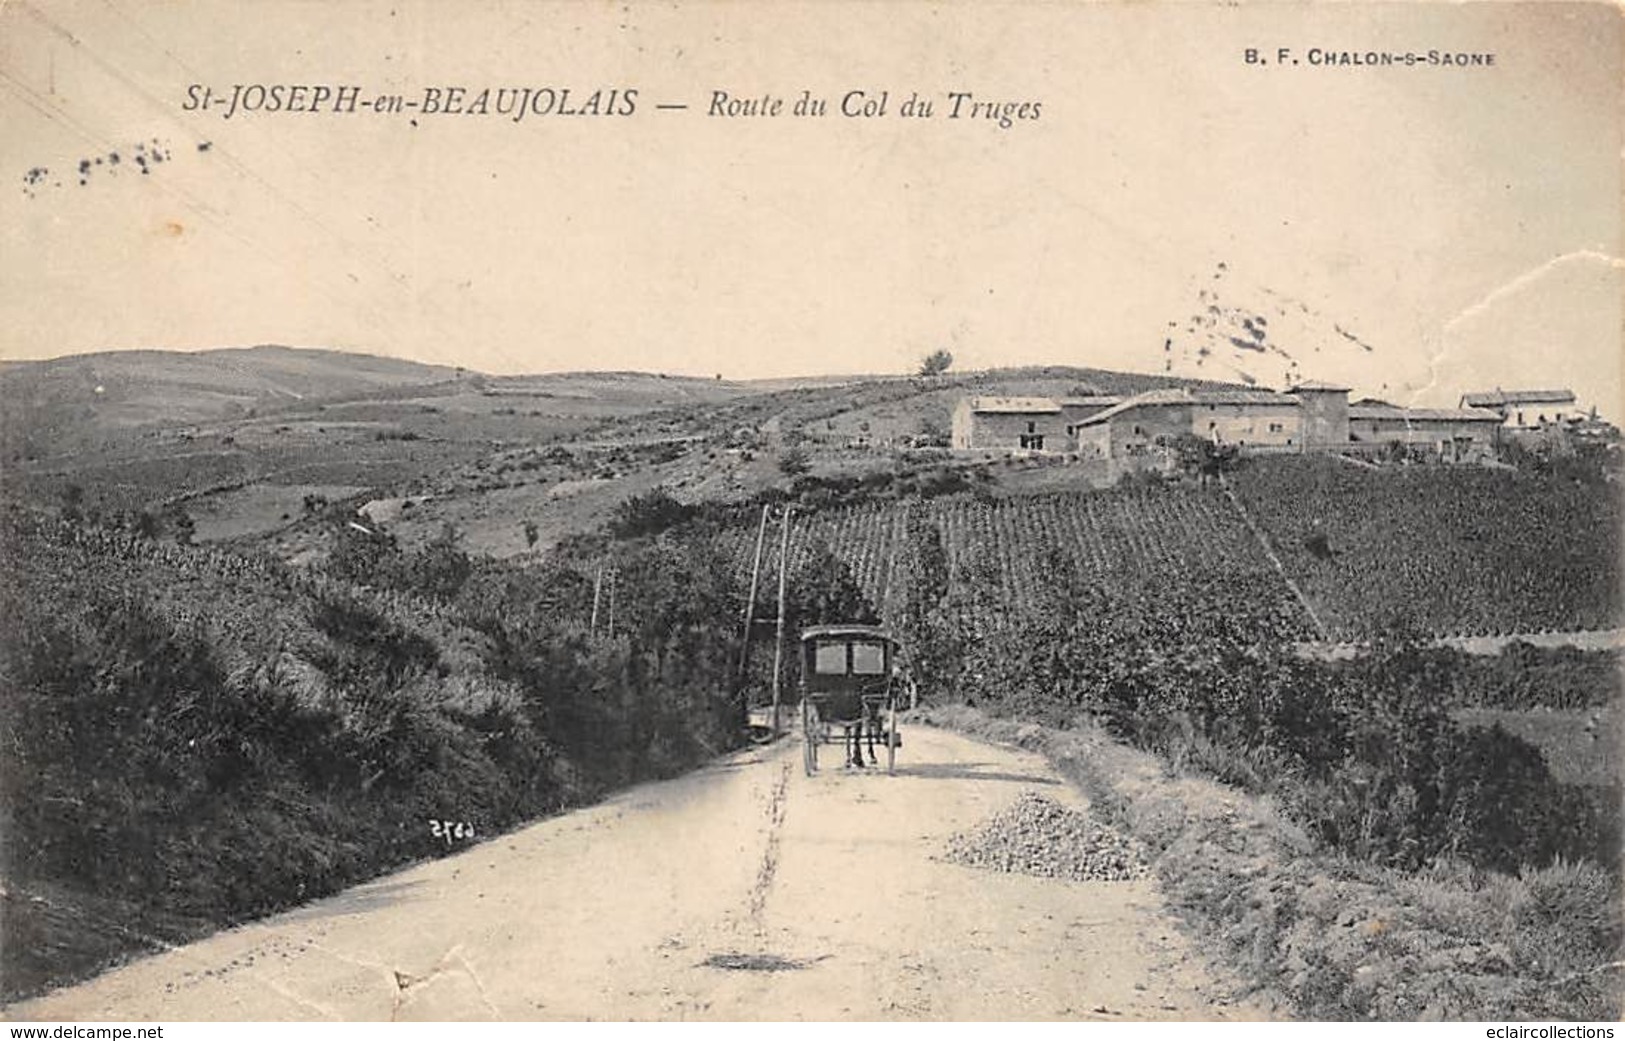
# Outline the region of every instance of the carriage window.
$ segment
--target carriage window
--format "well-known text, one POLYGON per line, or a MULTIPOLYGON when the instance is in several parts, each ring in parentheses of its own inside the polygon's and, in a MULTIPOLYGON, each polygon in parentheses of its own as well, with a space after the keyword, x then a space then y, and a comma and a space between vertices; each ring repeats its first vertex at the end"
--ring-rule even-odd
POLYGON ((814 672, 824 675, 845 675, 847 671, 847 644, 843 641, 819 641, 815 649, 814 672))
POLYGON ((879 643, 852 643, 852 672, 856 675, 881 675, 884 671, 884 649, 879 643))

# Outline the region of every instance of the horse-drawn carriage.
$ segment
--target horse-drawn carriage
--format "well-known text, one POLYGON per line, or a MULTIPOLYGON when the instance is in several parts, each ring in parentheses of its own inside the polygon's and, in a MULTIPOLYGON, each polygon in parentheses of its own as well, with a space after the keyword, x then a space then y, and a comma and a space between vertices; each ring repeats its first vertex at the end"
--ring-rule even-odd
POLYGON ((804 763, 809 776, 817 771, 820 745, 835 742, 838 727, 848 766, 865 766, 864 753, 866 744, 869 763, 878 764, 875 748, 877 742, 885 747, 888 772, 894 772, 897 749, 902 745, 897 723, 900 701, 905 695, 900 643, 884 630, 868 624, 814 625, 801 633, 800 709, 804 742, 804 763))

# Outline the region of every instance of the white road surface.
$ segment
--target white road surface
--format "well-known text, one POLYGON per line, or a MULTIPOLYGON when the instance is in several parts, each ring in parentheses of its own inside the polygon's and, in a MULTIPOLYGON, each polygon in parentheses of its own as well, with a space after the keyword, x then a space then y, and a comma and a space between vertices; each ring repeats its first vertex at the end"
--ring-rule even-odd
POLYGON ((907 728, 897 775, 830 769, 806 778, 797 739, 742 753, 675 781, 639 786, 599 806, 557 817, 360 886, 335 897, 150 958, 0 1012, 7 1019, 220 1020, 439 1020, 634 1019, 645 1020, 1038 1020, 1257 1019, 1266 1011, 1231 1002, 1163 908, 1154 881, 1078 883, 990 872, 941 861, 949 836, 971 828, 1030 788, 1079 807, 1086 803, 1039 758, 924 727, 907 728))

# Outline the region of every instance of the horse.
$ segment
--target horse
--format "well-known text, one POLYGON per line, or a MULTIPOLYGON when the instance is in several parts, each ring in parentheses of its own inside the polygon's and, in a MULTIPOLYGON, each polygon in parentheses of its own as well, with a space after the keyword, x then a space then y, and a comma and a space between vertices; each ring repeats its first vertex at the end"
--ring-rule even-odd
POLYGON ((820 699, 820 717, 831 726, 841 726, 843 733, 844 766, 860 768, 879 763, 875 747, 880 728, 880 721, 875 707, 856 692, 841 692, 827 695, 820 699), (866 736, 868 745, 868 763, 864 762, 863 745, 866 736))

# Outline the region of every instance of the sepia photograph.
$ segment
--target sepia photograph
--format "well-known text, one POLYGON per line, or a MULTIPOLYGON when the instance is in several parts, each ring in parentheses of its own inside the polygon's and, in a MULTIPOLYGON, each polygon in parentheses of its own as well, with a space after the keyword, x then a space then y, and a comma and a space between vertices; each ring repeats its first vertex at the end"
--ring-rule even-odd
POLYGON ((1625 20, 1614 3, 725 0, 3 0, 0 4, 0 1020, 18 1024, 680 1022, 1491 1023, 1507 1037, 1596 1037, 1625 1013, 1622 482, 1625 472, 1625 20))

